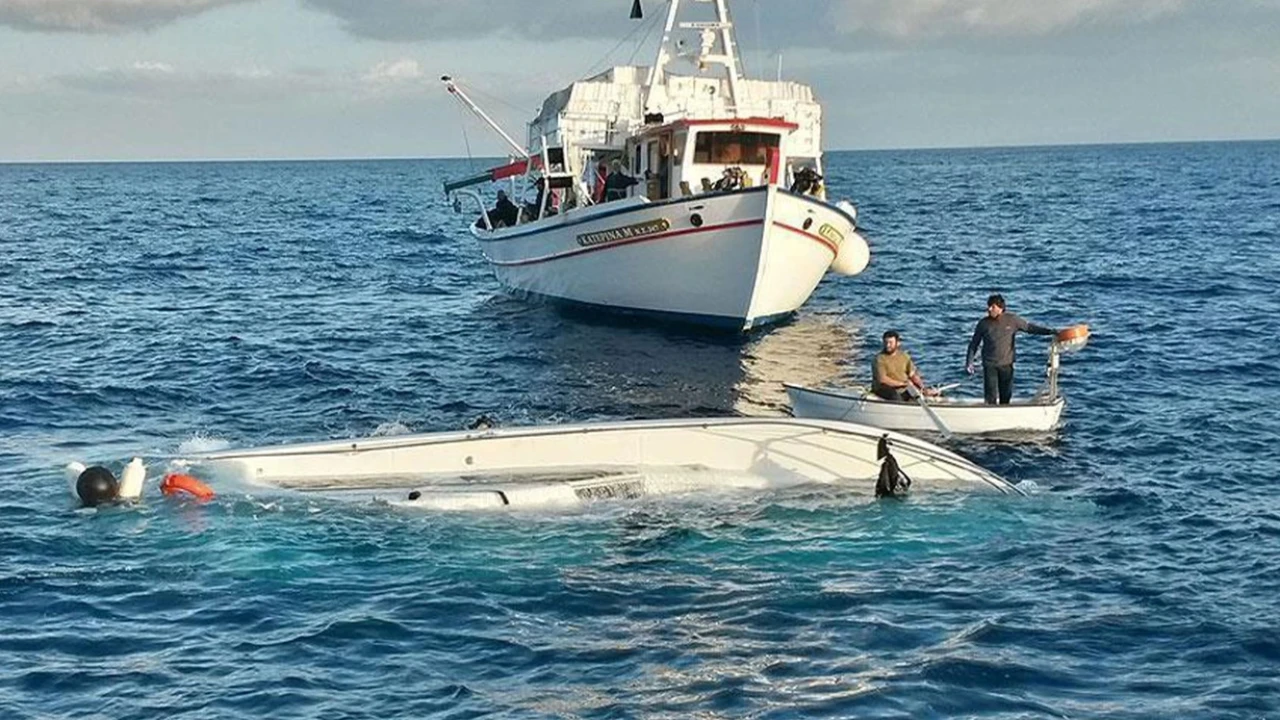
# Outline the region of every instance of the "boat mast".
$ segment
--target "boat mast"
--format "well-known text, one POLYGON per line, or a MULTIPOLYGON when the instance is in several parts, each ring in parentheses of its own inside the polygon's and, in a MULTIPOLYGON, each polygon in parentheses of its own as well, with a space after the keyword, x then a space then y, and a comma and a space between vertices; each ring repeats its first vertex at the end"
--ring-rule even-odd
MULTIPOLYGON (((697 60, 700 67, 712 63, 723 65, 726 69, 729 88, 729 105, 736 110, 739 82, 741 78, 739 61, 732 23, 730 19, 726 0, 711 0, 715 2, 716 20, 711 22, 685 22, 678 24, 681 30, 701 30, 701 45, 697 60), (718 32, 722 53, 714 52, 718 32)), ((670 6, 657 56, 650 71, 647 83, 649 89, 647 95, 652 93, 652 87, 666 82, 666 67, 677 54, 672 38, 682 0, 670 0, 670 6)))
POLYGON ((453 80, 450 76, 446 75, 441 77, 449 93, 459 100, 463 105, 478 117, 505 140, 519 155, 527 159, 531 157, 529 153, 517 143, 494 121, 477 105, 464 92, 453 80))

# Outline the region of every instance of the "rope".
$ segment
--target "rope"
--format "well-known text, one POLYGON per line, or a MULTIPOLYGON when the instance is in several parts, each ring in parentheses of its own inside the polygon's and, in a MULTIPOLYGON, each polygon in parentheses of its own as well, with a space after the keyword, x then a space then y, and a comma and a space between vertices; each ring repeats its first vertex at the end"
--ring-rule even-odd
POLYGON ((469 172, 474 172, 474 164, 473 157, 468 135, 466 129, 466 120, 464 116, 461 126, 462 133, 467 152, 468 162, 468 168, 469 172))
POLYGON ((466 87, 471 93, 505 106, 517 112, 523 114, 528 112, 528 108, 521 107, 498 96, 490 94, 470 83, 466 87))
MULTIPOLYGON (((594 75, 606 66, 608 59, 640 30, 647 28, 645 38, 647 39, 649 33, 656 24, 657 19, 663 14, 651 14, 650 19, 636 26, 622 38, 607 52, 598 60, 597 60, 579 80, 584 80, 594 75)), ((637 52, 633 52, 632 57, 633 58, 637 52)))
MULTIPOLYGON (((765 64, 764 60, 767 56, 762 37, 762 26, 760 13, 759 0, 753 0, 753 6, 756 36, 756 58, 758 62, 757 72, 761 74, 757 75, 761 80, 765 80, 765 64)), ((746 71, 744 67, 744 75, 746 75, 746 71)))
POLYGON ((655 14, 647 25, 648 26, 643 37, 637 43, 628 60, 628 64, 633 63, 636 56, 642 47, 647 43, 648 39, 658 24, 657 19, 661 16, 655 14))

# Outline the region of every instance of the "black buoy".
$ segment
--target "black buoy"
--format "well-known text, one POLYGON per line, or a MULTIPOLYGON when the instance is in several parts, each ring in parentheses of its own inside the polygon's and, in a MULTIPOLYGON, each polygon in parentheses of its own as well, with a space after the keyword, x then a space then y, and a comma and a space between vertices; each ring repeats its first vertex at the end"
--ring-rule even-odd
POLYGON ((115 501, 118 495, 119 485, 117 479, 107 468, 100 466, 91 466, 83 471, 77 478, 76 491, 78 496, 85 507, 92 507, 115 501))

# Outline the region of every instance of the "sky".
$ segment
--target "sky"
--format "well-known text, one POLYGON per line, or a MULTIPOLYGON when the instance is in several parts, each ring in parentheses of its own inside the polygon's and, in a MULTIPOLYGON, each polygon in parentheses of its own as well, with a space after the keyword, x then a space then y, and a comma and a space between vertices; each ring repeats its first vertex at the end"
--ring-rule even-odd
MULTIPOLYGON (((663 0, 643 0, 648 24, 627 19, 631 0, 0 0, 0 162, 33 161, 494 156, 504 153, 503 144, 448 97, 438 78, 451 74, 518 140, 546 95, 611 64, 650 63, 658 40, 653 18, 666 10, 663 0)), ((784 78, 812 84, 824 106, 827 150, 1280 138, 1280 0, 733 0, 734 19, 748 75, 774 77, 780 61, 784 78)))

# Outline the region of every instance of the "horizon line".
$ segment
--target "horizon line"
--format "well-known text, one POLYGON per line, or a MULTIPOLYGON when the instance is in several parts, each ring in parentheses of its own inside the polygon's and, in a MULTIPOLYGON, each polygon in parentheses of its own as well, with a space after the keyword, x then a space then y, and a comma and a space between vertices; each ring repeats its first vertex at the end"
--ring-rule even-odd
MULTIPOLYGON (((504 155, 448 156, 406 156, 316 156, 247 158, 243 157, 121 159, 86 159, 0 160, 1 165, 159 164, 206 163, 363 162, 392 162, 403 161, 501 159, 504 155)), ((1003 150, 1167 145, 1268 143, 1280 141, 1280 136, 1254 138, 1202 139, 1190 140, 1153 140, 1101 142, 1095 141, 998 145, 932 145, 862 148, 842 148, 823 150, 824 154, 849 153, 936 151, 1003 150)))

